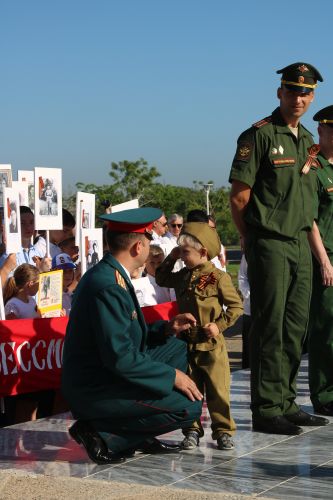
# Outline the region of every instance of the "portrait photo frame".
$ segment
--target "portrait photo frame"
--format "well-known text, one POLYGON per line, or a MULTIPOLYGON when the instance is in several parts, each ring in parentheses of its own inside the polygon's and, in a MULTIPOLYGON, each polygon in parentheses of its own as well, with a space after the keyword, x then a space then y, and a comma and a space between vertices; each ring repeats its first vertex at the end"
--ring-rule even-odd
POLYGON ((76 217, 75 244, 79 246, 80 244, 80 237, 82 229, 91 229, 95 228, 95 194, 88 193, 82 192, 77 192, 76 197, 76 217))
POLYGON ((35 215, 35 228, 38 230, 48 230, 52 229, 57 230, 62 229, 63 225, 62 220, 62 169, 58 168, 35 167, 34 171, 35 193, 35 207, 34 211, 35 215))
POLYGON ((31 210, 34 211, 35 206, 34 205, 34 192, 35 188, 34 183, 34 171, 32 170, 18 170, 18 181, 27 183, 28 187, 28 199, 29 203, 28 205, 31 210))
POLYGON ((12 171, 11 164, 0 164, 0 207, 4 207, 4 201, 3 192, 5 187, 12 187, 12 171))
POLYGON ((19 192, 14 188, 9 188, 5 187, 3 195, 5 204, 4 209, 4 226, 5 230, 6 250, 6 254, 15 253, 21 250, 22 246, 21 239, 20 207, 19 192))
POLYGON ((103 257, 103 228, 95 228, 93 229, 82 229, 81 234, 80 248, 81 268, 81 273, 82 275, 88 270, 99 262, 103 257))

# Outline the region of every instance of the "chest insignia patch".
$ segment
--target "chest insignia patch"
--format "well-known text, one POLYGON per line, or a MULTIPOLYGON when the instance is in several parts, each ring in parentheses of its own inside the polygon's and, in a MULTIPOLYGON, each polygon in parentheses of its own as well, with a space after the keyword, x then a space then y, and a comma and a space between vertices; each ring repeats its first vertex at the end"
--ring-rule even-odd
POLYGON ((278 148, 278 152, 282 155, 284 152, 284 148, 280 145, 278 148))
POLYGON ((272 160, 272 161, 274 165, 291 165, 295 164, 295 159, 293 158, 278 158, 280 159, 272 160))
POLYGON ((321 166, 318 160, 317 159, 317 154, 318 154, 320 150, 320 146, 317 144, 315 144, 308 148, 308 155, 305 163, 302 168, 301 172, 302 174, 306 174, 310 171, 311 167, 313 167, 317 168, 321 166))
POLYGON ((210 284, 215 284, 217 280, 217 279, 214 274, 214 272, 209 273, 211 274, 206 274, 201 276, 198 283, 197 287, 199 290, 203 290, 210 284))
POLYGON ((134 310, 131 315, 131 320, 136 320, 138 317, 137 312, 134 310))
POLYGON ((272 148, 271 153, 272 155, 276 155, 278 151, 277 148, 272 148))
POLYGON ((126 282, 122 275, 120 274, 118 270, 117 271, 116 269, 115 274, 116 283, 120 286, 126 290, 127 290, 126 282))
POLYGON ((247 161, 250 159, 253 147, 253 144, 252 144, 248 142, 241 142, 243 143, 239 143, 236 153, 236 160, 247 161))

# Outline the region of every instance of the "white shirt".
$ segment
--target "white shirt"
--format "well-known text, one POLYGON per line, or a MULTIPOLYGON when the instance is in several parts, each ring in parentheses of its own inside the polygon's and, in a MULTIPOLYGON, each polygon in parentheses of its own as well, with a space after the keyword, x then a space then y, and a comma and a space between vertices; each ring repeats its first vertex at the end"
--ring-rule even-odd
MULTIPOLYGON (((226 272, 226 266, 222 266, 222 265, 219 259, 219 256, 215 256, 211 261, 216 268, 221 270, 225 272, 226 272)), ((220 256, 221 254, 224 258, 224 260, 226 260, 225 249, 223 245, 221 243, 221 247, 220 256)))
POLYGON ((245 314, 249 316, 251 315, 250 302, 250 288, 248 280, 247 271, 247 262, 244 255, 242 255, 238 276, 238 280, 239 288, 241 292, 243 297, 243 301, 244 313, 245 314))
POLYGON ((71 308, 72 302, 72 293, 68 292, 63 292, 62 299, 62 308, 66 310, 66 316, 69 316, 71 308))
MULTIPOLYGON (((34 246, 44 257, 46 254, 46 241, 44 237, 40 236, 38 240, 34 245, 34 246)), ((51 258, 52 258, 61 253, 62 253, 62 250, 56 245, 51 242, 50 243, 50 254, 51 258)))
POLYGON ((39 317, 36 310, 36 302, 33 297, 29 297, 28 303, 24 302, 18 298, 12 296, 5 305, 4 310, 5 308, 5 316, 11 313, 15 314, 16 317, 20 319, 34 318, 39 317))
POLYGON ((142 278, 131 280, 136 293, 140 307, 150 306, 175 300, 175 294, 174 290, 164 287, 160 287, 156 282, 155 277, 148 275, 142 278))

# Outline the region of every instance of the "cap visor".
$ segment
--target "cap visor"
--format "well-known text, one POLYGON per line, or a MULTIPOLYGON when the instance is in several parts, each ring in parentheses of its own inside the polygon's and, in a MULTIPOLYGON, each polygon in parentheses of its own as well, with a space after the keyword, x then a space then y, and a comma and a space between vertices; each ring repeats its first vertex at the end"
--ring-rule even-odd
POLYGON ((287 89, 295 92, 308 94, 314 90, 314 89, 306 87, 299 86, 295 85, 285 84, 284 85, 287 89))

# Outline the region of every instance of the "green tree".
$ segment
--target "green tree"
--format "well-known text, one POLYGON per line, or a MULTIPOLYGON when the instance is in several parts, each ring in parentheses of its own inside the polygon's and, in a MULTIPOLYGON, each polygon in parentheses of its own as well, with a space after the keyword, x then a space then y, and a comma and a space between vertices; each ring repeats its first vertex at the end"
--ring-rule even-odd
POLYGON ((112 161, 111 166, 111 170, 109 174, 114 181, 113 186, 116 192, 122 195, 126 201, 127 200, 138 198, 139 202, 147 196, 152 189, 157 178, 160 177, 160 174, 155 166, 149 166, 147 161, 141 158, 136 161, 129 161, 125 160, 117 163, 112 161))

